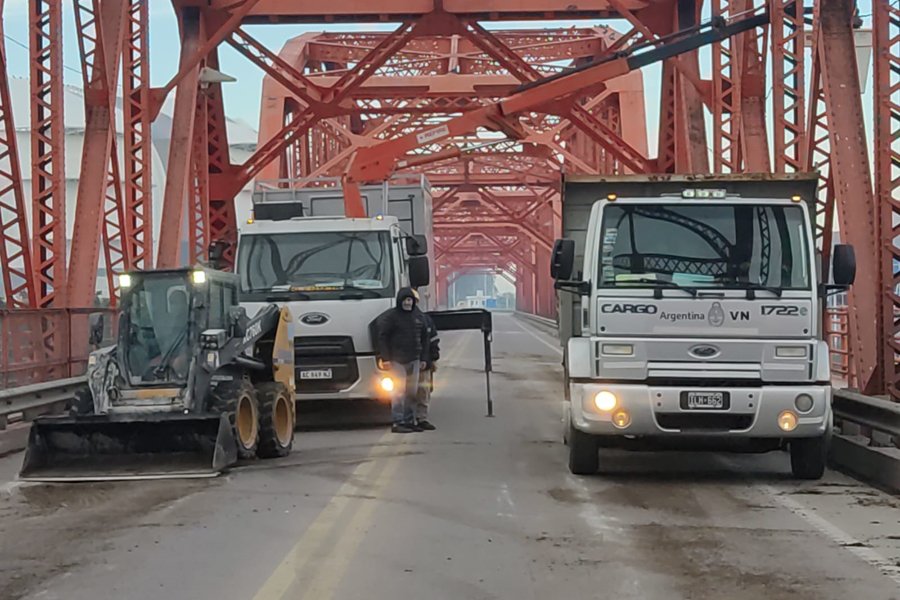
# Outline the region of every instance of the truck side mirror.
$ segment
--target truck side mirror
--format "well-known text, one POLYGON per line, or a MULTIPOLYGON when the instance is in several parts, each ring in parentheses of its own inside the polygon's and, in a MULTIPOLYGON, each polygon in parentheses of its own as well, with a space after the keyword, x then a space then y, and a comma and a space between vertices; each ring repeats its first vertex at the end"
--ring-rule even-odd
POLYGON ((566 280, 571 277, 574 264, 575 252, 575 244, 574 240, 566 239, 557 239, 552 250, 550 269, 551 278, 558 280, 566 280))
POLYGON ((836 285, 847 287, 854 283, 856 272, 856 267, 855 254, 853 246, 846 244, 836 244, 833 249, 832 264, 832 270, 833 280, 836 285))
POLYGON ((413 235, 405 238, 406 248, 407 254, 412 257, 415 256, 422 256, 427 255, 428 250, 426 237, 423 235, 413 235))
POLYGON ((430 284, 430 269, 427 256, 414 256, 409 259, 408 268, 409 266, 409 282, 411 287, 415 288, 424 287, 430 284))

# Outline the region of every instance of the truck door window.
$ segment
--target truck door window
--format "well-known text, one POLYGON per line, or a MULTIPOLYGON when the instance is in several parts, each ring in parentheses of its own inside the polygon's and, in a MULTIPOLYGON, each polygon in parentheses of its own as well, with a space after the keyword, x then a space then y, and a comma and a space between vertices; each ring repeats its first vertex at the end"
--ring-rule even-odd
POLYGON ((603 287, 636 286, 653 287, 656 280, 699 288, 740 289, 750 286, 764 286, 785 289, 809 289, 810 281, 807 234, 802 207, 770 204, 751 205, 673 204, 623 204, 605 207, 600 244, 599 282, 603 287))

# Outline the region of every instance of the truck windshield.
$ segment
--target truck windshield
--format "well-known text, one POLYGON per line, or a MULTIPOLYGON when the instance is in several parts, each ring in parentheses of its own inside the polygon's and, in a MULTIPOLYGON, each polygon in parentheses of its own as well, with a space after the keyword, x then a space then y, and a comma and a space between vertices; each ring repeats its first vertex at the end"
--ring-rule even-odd
POLYGON ((599 279, 601 287, 651 287, 676 285, 692 288, 798 290, 810 288, 810 266, 806 228, 802 207, 779 205, 619 204, 607 206, 603 212, 600 252, 599 279))
POLYGON ((390 235, 386 232, 304 232, 296 233, 260 234, 244 235, 240 242, 238 265, 243 295, 248 298, 282 295, 296 300, 354 298, 380 298, 393 296, 393 273, 390 249, 390 235))

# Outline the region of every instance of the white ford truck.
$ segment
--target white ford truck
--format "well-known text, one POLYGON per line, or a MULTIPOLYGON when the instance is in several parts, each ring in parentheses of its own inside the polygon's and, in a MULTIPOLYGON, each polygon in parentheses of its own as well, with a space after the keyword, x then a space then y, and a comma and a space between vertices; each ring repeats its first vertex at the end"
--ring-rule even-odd
POLYGON ((832 423, 829 349, 822 336, 824 295, 850 285, 856 273, 853 248, 840 244, 833 248, 832 284, 826 284, 814 237, 816 175, 812 174, 569 178, 564 185, 563 238, 556 242, 550 263, 558 294, 560 339, 564 349, 566 438, 571 473, 590 474, 599 470, 601 448, 666 449, 707 449, 758 452, 789 448, 794 477, 814 480, 823 474, 832 423))
POLYGON ((268 302, 288 306, 298 320, 294 344, 298 401, 351 402, 370 400, 385 402, 390 396, 392 381, 377 362, 369 327, 371 322, 385 310, 394 306, 398 289, 408 286, 418 288, 421 308, 428 311, 432 302, 430 286, 431 196, 426 179, 413 183, 362 187, 367 218, 345 218, 343 197, 340 188, 277 186, 255 190, 253 217, 239 228, 236 269, 241 281, 241 303, 251 316, 268 302))

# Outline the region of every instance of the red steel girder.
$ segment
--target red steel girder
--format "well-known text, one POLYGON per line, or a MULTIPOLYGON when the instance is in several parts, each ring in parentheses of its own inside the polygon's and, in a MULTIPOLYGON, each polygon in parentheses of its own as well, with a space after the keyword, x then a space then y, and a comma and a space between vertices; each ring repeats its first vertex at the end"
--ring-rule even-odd
MULTIPOLYGON (((199 162, 201 173, 208 173, 208 179, 205 183, 206 189, 199 188, 201 193, 200 202, 208 205, 208 211, 202 231, 208 237, 198 244, 195 240, 195 247, 213 240, 224 242, 224 267, 232 266, 237 239, 237 224, 233 195, 223 194, 221 189, 214 189, 213 183, 217 177, 226 177, 230 171, 231 165, 224 104, 221 84, 212 84, 198 94, 198 103, 206 102, 202 110, 205 117, 206 132, 200 132, 201 143, 194 151, 200 153, 199 162), (202 170, 205 163, 206 171, 202 170)), ((214 50, 207 58, 207 65, 214 69, 219 69, 219 60, 218 51, 214 50)), ((208 245, 198 249, 201 256, 206 256, 208 245)), ((199 186, 205 185, 201 180, 199 186)))
POLYGON ((122 106, 124 125, 124 200, 125 204, 124 237, 128 247, 125 253, 130 259, 134 268, 149 269, 153 267, 153 244, 152 165, 149 48, 149 3, 143 0, 129 0, 122 53, 122 106))
POLYGON ((850 343, 860 387, 866 393, 876 392, 883 385, 882 360, 883 327, 887 322, 872 316, 881 315, 883 294, 880 263, 882 256, 879 209, 873 195, 858 73, 852 19, 854 7, 852 0, 820 0, 820 64, 823 76, 831 151, 831 174, 833 178, 842 238, 846 242, 854 245, 859 260, 855 284, 850 290, 850 343))
POLYGON ((61 2, 57 0, 29 0, 29 12, 31 115, 32 228, 33 234, 32 266, 34 271, 36 299, 35 305, 40 308, 66 306, 66 286, 67 278, 66 253, 65 148, 63 115, 62 38, 62 25, 61 2))
POLYGON ((189 246, 189 260, 191 264, 195 264, 206 259, 210 241, 210 233, 209 220, 210 206, 208 182, 209 166, 208 117, 207 96, 203 93, 198 94, 195 120, 197 124, 191 156, 191 178, 190 203, 188 208, 189 246))
POLYGON ((795 0, 770 0, 770 4, 773 58, 773 98, 774 166, 776 172, 799 172, 805 167, 806 133, 805 47, 803 2, 795 0))
POLYGON ((895 2, 878 1, 873 3, 874 12, 875 120, 875 175, 876 197, 881 208, 881 225, 880 238, 884 253, 881 263, 883 306, 879 321, 883 334, 884 388, 895 401, 900 401, 900 320, 900 298, 897 293, 900 277, 894 271, 894 265, 900 258, 900 245, 897 240, 900 235, 900 82, 897 77, 900 66, 900 9, 895 2))
MULTIPOLYGON (((6 305, 12 308, 34 308, 36 299, 31 259, 30 237, 26 217, 26 204, 22 185, 23 181, 19 158, 16 132, 8 82, 8 69, 2 20, 0 20, 0 42, 0 271, 6 305)), ((4 1, 0 0, 0 14, 2 14, 4 1)))
MULTIPOLYGON (((420 18, 429 14, 435 9, 435 2, 431 0, 380 0, 376 3, 353 0, 330 0, 326 2, 297 2, 290 0, 260 0, 247 16, 244 22, 253 23, 379 22, 384 21, 392 22, 420 18)), ((536 19, 543 20, 583 18, 588 19, 615 18, 618 14, 607 0, 584 0, 576 4, 564 4, 547 0, 532 0, 527 2, 504 0, 490 0, 478 2, 467 0, 443 0, 438 6, 448 14, 470 17, 484 21, 536 19)), ((637 12, 653 4, 646 0, 623 0, 626 7, 637 12)), ((210 0, 209 4, 213 9, 224 10, 234 5, 234 0, 210 0)), ((192 0, 173 0, 177 4, 188 4, 192 0)))
POLYGON ((122 237, 124 214, 119 187, 118 159, 114 143, 116 133, 114 92, 118 78, 118 68, 126 9, 125 0, 75 0, 75 14, 85 93, 85 129, 69 270, 68 305, 83 308, 93 307, 101 237, 103 241, 108 287, 111 298, 115 296, 114 273, 129 266, 122 237))
POLYGON ((177 87, 174 110, 161 222, 166 224, 160 229, 156 266, 160 268, 172 268, 180 265, 180 244, 185 203, 189 187, 189 177, 191 165, 191 150, 193 146, 200 63, 196 58, 204 44, 204 30, 200 12, 194 8, 183 9, 179 16, 182 38, 182 43, 179 74, 183 73, 177 87))
MULTIPOLYGON (((740 141, 742 71, 740 67, 740 50, 744 41, 744 33, 713 45, 713 63, 711 108, 713 120, 712 136, 713 140, 713 171, 720 173, 736 173, 742 171, 742 161, 740 141)), ((713 0, 712 11, 713 16, 729 16, 735 12, 739 13, 746 9, 749 0, 713 0)))

